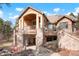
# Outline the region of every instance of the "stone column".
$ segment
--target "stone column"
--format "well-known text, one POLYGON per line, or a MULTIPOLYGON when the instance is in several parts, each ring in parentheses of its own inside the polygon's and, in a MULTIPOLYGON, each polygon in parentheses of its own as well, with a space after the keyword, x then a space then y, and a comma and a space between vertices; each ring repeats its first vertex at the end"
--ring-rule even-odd
POLYGON ((17 46, 21 48, 22 50, 23 46, 23 36, 24 32, 23 25, 23 19, 20 19, 19 22, 19 26, 17 36, 17 46))
POLYGON ((38 29, 37 31, 36 40, 36 53, 37 55, 40 51, 40 46, 42 46, 43 42, 43 33, 42 29, 38 29))
POLYGON ((23 42, 24 50, 28 49, 27 48, 28 42, 28 35, 23 35, 23 42))
POLYGON ((23 35, 22 30, 19 30, 18 37, 18 44, 19 46, 23 46, 23 35))
POLYGON ((40 50, 40 46, 42 46, 43 43, 43 28, 42 28, 42 24, 43 23, 42 20, 44 20, 41 18, 40 19, 38 18, 38 14, 36 18, 36 29, 37 29, 37 34, 36 34, 36 54, 38 54, 40 50), (39 19, 41 23, 39 23, 39 19), (39 27, 40 24, 40 27, 39 27), (40 28, 41 27, 41 28, 40 28))
POLYGON ((16 36, 15 30, 14 28, 13 35, 13 45, 14 47, 16 45, 15 41, 16 43, 16 38, 15 34, 16 36))

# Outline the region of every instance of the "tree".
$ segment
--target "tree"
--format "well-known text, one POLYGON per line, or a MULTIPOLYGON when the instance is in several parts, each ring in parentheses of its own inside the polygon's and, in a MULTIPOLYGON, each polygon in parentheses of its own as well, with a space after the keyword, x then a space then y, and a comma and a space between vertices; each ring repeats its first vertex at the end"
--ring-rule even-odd
POLYGON ((12 26, 11 28, 12 23, 9 21, 5 21, 4 24, 4 32, 3 32, 6 39, 9 40, 10 36, 11 38, 12 32, 12 26))
POLYGON ((79 29, 79 14, 78 12, 77 20, 75 24, 76 29, 79 29))
POLYGON ((1 17, 0 20, 0 39, 2 39, 2 35, 5 39, 9 40, 10 36, 11 38, 12 32, 12 27, 10 26, 13 24, 9 21, 4 21, 1 17))
POLYGON ((3 27, 4 22, 3 19, 0 18, 0 33, 2 33, 3 27))
POLYGON ((72 13, 71 13, 68 15, 75 17, 77 17, 72 13))

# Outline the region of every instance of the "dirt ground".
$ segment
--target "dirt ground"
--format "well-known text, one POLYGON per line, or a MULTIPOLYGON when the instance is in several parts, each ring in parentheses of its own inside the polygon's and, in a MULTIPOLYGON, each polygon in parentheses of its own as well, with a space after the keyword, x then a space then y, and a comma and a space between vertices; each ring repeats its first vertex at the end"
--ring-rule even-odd
MULTIPOLYGON (((56 45, 51 44, 51 42, 48 43, 43 47, 40 48, 40 53, 37 55, 35 55, 36 50, 36 46, 31 46, 27 47, 27 50, 21 52, 14 55, 15 56, 79 56, 79 51, 75 51, 64 49, 58 49, 56 45)), ((0 44, 0 48, 10 48, 12 44, 12 41, 5 41, 1 43, 0 44)), ((55 40, 54 44, 56 42, 57 43, 55 40)))
POLYGON ((10 41, 6 41, 0 42, 0 48, 7 48, 11 46, 12 44, 12 40, 10 41))

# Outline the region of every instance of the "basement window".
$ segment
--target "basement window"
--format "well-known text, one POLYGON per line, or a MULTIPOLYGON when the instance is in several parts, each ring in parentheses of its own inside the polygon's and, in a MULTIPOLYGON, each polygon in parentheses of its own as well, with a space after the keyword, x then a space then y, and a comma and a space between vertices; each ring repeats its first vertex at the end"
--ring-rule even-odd
POLYGON ((57 36, 48 36, 47 38, 47 42, 57 40, 57 36))

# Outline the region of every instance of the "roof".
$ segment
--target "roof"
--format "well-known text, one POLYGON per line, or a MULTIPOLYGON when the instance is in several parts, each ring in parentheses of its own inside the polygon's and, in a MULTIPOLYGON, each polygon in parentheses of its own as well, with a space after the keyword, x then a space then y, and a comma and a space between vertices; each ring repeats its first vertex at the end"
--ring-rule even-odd
POLYGON ((41 14, 45 14, 44 13, 35 9, 31 7, 27 7, 21 14, 18 18, 19 19, 22 17, 25 12, 29 9, 31 9, 41 14))
POLYGON ((62 15, 51 15, 46 17, 48 18, 48 19, 50 23, 56 23, 60 20, 65 17, 66 18, 67 18, 73 22, 77 21, 74 19, 77 19, 71 16, 68 16, 64 15, 66 16, 62 15))
POLYGON ((48 19, 50 23, 56 23, 57 21, 58 20, 62 17, 64 16, 58 15, 51 15, 46 17, 48 18, 48 19))
POLYGON ((23 16, 25 12, 27 12, 28 9, 31 9, 41 14, 51 23, 56 23, 61 19, 64 17, 70 19, 71 21, 75 21, 75 19, 77 19, 72 16, 68 16, 64 15, 66 16, 62 15, 53 15, 47 16, 42 12, 35 9, 31 7, 29 7, 24 10, 23 11, 17 19, 17 22, 15 23, 18 23, 18 20, 23 16))
POLYGON ((24 14, 28 9, 31 9, 41 14, 47 19, 46 15, 42 12, 35 9, 31 7, 29 7, 24 10, 23 11, 17 19, 16 23, 18 23, 18 21, 24 14))

